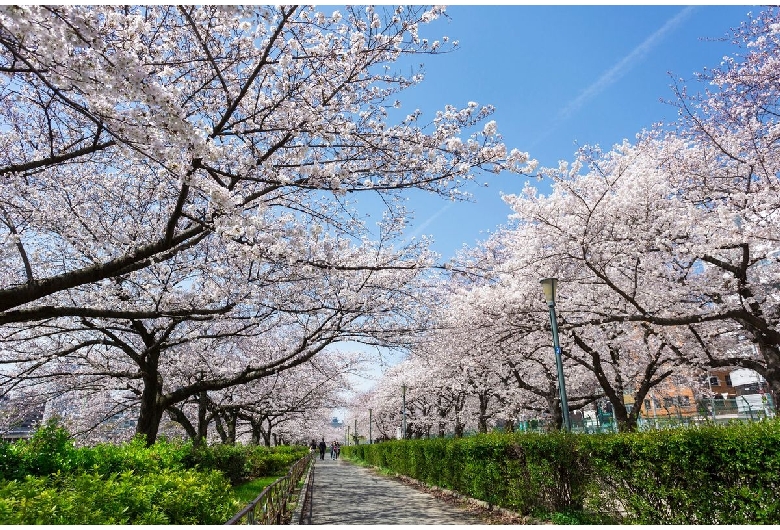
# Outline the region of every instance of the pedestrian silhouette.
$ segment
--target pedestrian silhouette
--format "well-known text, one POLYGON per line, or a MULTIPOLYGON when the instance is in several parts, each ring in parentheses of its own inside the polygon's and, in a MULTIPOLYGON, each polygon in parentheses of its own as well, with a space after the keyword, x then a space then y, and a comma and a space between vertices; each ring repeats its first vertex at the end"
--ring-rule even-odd
POLYGON ((320 459, 324 461, 324 455, 327 447, 323 437, 319 444, 320 459))

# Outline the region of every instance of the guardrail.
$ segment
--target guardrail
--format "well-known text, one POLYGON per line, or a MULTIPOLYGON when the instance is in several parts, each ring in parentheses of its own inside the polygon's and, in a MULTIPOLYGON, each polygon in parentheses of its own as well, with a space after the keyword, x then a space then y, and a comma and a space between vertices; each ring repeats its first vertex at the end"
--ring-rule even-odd
POLYGON ((301 478, 307 470, 313 458, 314 452, 310 453, 294 463, 286 476, 280 478, 267 487, 250 503, 225 524, 229 525, 244 524, 264 524, 268 525, 281 524, 287 509, 287 505, 301 478))

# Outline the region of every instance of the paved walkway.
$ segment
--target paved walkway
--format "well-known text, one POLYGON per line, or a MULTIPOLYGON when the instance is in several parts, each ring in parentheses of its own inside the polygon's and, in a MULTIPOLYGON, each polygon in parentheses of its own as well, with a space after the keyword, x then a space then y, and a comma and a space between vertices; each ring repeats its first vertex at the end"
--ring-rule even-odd
POLYGON ((340 525, 355 524, 417 525, 424 524, 483 524, 476 516, 461 511, 442 500, 394 480, 383 476, 370 469, 352 464, 342 458, 333 461, 327 452, 323 461, 316 455, 314 464, 313 485, 312 524, 340 525))

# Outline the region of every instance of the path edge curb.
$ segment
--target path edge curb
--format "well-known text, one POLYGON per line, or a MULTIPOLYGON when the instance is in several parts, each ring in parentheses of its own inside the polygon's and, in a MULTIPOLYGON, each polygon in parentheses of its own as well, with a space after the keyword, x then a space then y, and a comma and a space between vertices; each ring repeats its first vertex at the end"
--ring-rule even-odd
MULTIPOLYGON (((302 522, 303 516, 303 512, 306 507, 308 501, 309 505, 314 500, 310 498, 309 489, 309 484, 313 477, 314 468, 315 464, 314 459, 312 459, 303 484, 299 492, 296 506, 291 516, 290 525, 297 525, 306 524, 302 522)), ((311 524, 310 520, 308 524, 311 524)))
MULTIPOLYGON (((499 506, 490 504, 489 502, 467 496, 455 491, 428 484, 417 479, 397 473, 391 473, 396 478, 415 486, 424 491, 433 492, 438 492, 444 495, 467 503, 494 513, 513 518, 521 519, 523 524, 547 524, 547 521, 538 520, 530 516, 525 516, 512 510, 499 506)), ((367 465, 376 472, 382 472, 382 468, 372 465, 367 465)))

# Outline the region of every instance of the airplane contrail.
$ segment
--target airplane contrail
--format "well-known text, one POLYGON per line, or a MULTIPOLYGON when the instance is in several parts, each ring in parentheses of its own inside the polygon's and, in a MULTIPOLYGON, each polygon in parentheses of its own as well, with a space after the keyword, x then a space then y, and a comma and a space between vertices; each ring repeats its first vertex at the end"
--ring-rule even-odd
POLYGON ((536 138, 532 146, 537 144, 556 129, 562 122, 569 118, 588 101, 594 98, 620 79, 638 62, 643 58, 670 32, 679 26, 695 10, 697 6, 688 6, 666 22, 662 27, 657 30, 612 67, 601 75, 597 80, 586 88, 575 98, 559 111, 548 128, 536 138))
MULTIPOLYGON (((596 81, 583 90, 580 94, 559 111, 548 128, 542 134, 537 136, 531 147, 537 144, 551 133, 564 121, 569 118, 588 101, 594 98, 620 79, 638 62, 643 58, 670 32, 679 26, 695 10, 697 6, 688 6, 673 17, 635 48, 627 55, 599 77, 596 81)), ((452 206, 449 202, 424 221, 404 239, 404 243, 410 242, 412 238, 419 237, 428 226, 436 219, 442 215, 452 206)))

